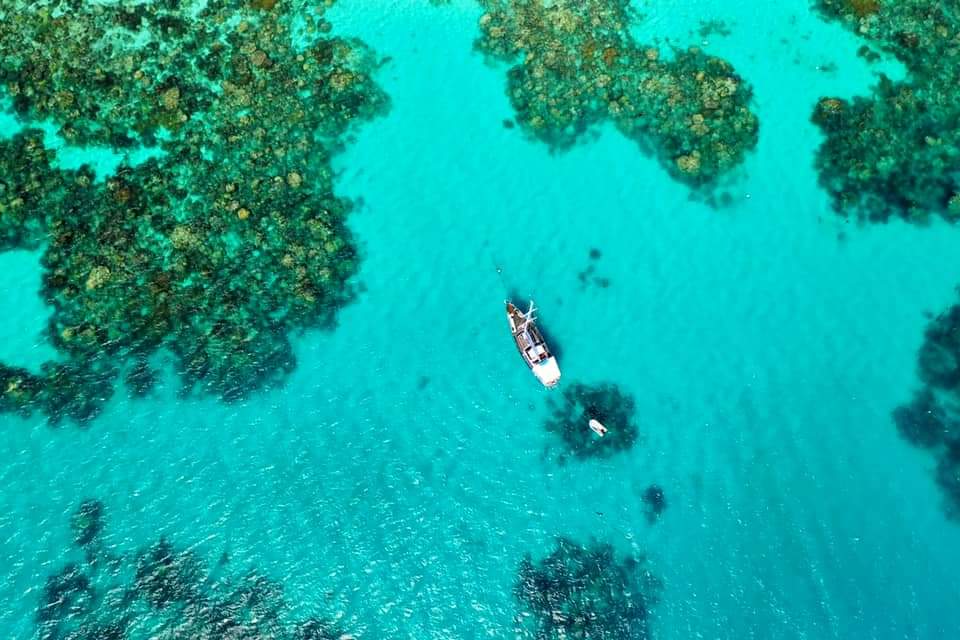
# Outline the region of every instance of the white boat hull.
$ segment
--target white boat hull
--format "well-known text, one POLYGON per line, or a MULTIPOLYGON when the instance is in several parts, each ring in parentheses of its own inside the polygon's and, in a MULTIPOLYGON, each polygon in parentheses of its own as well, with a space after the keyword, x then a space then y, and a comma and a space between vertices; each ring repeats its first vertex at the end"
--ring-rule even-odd
POLYGON ((556 359, 550 351, 542 334, 534 323, 534 307, 532 301, 528 313, 523 313, 514 305, 507 301, 507 316, 516 345, 522 357, 537 379, 546 387, 550 388, 557 385, 561 376, 560 368, 556 359))
POLYGON ((559 382, 561 374, 556 358, 551 356, 544 361, 533 365, 531 368, 534 374, 543 385, 549 388, 556 386, 559 382))

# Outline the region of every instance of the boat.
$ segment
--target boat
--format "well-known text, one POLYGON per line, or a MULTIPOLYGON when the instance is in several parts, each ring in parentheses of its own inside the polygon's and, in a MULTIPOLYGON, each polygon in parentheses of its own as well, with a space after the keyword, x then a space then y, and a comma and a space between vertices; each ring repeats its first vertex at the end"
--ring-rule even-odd
POLYGON ((522 312, 511 301, 506 301, 506 313, 516 345, 522 357, 535 376, 545 387, 550 388, 554 387, 558 384, 561 374, 557 361, 550 351, 542 334, 535 324, 535 306, 531 300, 527 313, 522 312))
POLYGON ((589 428, 595 433, 601 437, 605 436, 607 432, 607 428, 599 421, 595 419, 590 419, 588 423, 589 428))

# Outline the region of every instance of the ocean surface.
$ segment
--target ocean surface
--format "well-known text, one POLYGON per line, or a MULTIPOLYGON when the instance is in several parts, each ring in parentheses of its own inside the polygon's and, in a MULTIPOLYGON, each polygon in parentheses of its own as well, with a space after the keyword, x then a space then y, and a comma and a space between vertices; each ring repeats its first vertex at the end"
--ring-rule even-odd
MULTIPOLYGON (((833 214, 811 164, 821 137, 809 118, 819 96, 864 94, 879 68, 902 75, 895 62, 871 67, 855 54, 861 43, 852 33, 813 14, 806 0, 743 2, 659 0, 640 3, 639 41, 699 45, 729 60, 752 85, 761 126, 758 146, 730 179, 731 207, 710 209, 611 126, 560 154, 502 124, 514 114, 505 94, 506 66, 487 64, 472 47, 481 10, 470 2, 340 0, 328 14, 336 34, 356 36, 390 59, 376 77, 393 101, 389 115, 364 124, 338 159, 338 192, 362 202, 349 221, 362 248, 361 295, 339 313, 337 328, 296 336, 297 367, 284 386, 237 404, 179 397, 171 370, 152 397, 132 401, 119 392, 93 425, 49 428, 43 418, 0 417, 0 638, 31 638, 44 580, 64 563, 71 544, 69 517, 83 499, 94 497, 105 503, 108 546, 134 550, 163 536, 214 564, 226 553, 239 573, 251 567, 281 583, 298 616, 334 616, 358 638, 513 638, 516 568, 524 555, 545 556, 558 535, 609 542, 623 555, 642 553, 665 586, 650 623, 657 639, 949 638, 960 632, 960 526, 944 519, 929 457, 899 438, 889 413, 916 388, 916 356, 928 317, 951 303, 960 277, 960 231, 944 223, 861 225, 833 214), (518 358, 506 327, 502 302, 507 295, 533 298, 559 354, 565 383, 613 381, 636 399, 640 442, 630 451, 602 460, 558 460, 559 442, 543 428, 549 397, 518 358), (655 525, 645 518, 641 494, 652 483, 663 488, 668 506, 655 525), (701 20, 724 20, 731 34, 700 36, 701 20), (590 264, 609 287, 577 278, 590 264)), ((0 362, 34 369, 57 356, 43 335, 50 311, 40 298, 39 252, 0 253, 0 362)), ((109 164, 114 158, 73 150, 64 161, 109 164)), ((8 116, 0 122, 7 136, 17 127, 8 116)))

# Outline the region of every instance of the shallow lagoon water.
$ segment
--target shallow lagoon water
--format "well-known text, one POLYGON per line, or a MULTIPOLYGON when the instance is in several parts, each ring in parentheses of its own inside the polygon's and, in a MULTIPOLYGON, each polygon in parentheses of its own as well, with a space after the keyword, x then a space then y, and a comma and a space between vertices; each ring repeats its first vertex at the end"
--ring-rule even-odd
MULTIPOLYGON (((358 36, 390 60, 377 77, 394 102, 390 115, 364 125, 338 161, 340 192, 364 203, 350 220, 364 251, 359 299, 341 312, 334 332, 308 332, 297 339, 298 368, 284 387, 237 405, 178 398, 172 374, 150 400, 129 400, 121 393, 86 431, 1 415, 4 490, 0 496, 0 636, 30 638, 39 591, 70 545, 69 515, 84 498, 99 497, 107 507, 108 545, 131 550, 163 536, 199 552, 212 564, 226 551, 231 572, 256 568, 282 583, 297 615, 336 615, 361 638, 512 638, 515 570, 523 554, 545 555, 558 535, 607 541, 624 553, 642 550, 665 586, 651 623, 657 638, 939 638, 956 633, 960 529, 943 518, 928 458, 898 438, 889 414, 916 386, 915 360, 928 313, 949 305, 960 277, 959 232, 943 224, 858 227, 832 214, 811 165, 819 137, 808 118, 818 96, 865 93, 874 70, 856 56, 857 38, 812 14, 804 0, 776 4, 654 1, 641 5, 643 38, 698 43, 700 20, 723 19, 733 33, 707 36, 709 52, 726 57, 754 87, 761 141, 730 185, 733 205, 717 211, 697 202, 630 142, 606 128, 566 153, 556 155, 501 123, 513 114, 504 92, 506 67, 486 64, 471 48, 480 11, 471 3, 341 1, 329 15, 337 33, 358 36), (604 460, 558 464, 559 446, 543 430, 548 395, 522 366, 507 335, 501 302, 508 291, 536 298, 546 328, 560 348, 565 381, 615 381, 636 398, 641 441, 632 451, 604 460), (642 494, 653 483, 663 486, 669 506, 654 526, 645 518, 642 494), (591 264, 610 286, 582 285, 577 276, 591 264)), ((49 313, 32 293, 40 285, 36 253, 2 254, 3 360, 32 368, 51 355, 40 339, 49 313)))

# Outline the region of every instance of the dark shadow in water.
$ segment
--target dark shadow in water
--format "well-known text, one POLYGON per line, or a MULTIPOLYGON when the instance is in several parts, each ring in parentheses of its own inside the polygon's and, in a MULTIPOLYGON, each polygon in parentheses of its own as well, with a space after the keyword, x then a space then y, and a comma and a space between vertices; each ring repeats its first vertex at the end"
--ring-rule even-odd
POLYGON ((651 608, 659 601, 663 582, 648 569, 643 556, 618 559, 611 545, 595 541, 582 545, 560 536, 549 556, 535 562, 529 554, 521 561, 513 593, 521 609, 516 617, 516 637, 555 640, 567 638, 593 638, 609 640, 638 640, 652 637, 649 622, 651 608))
POLYGON ((659 518, 667 506, 667 503, 663 489, 657 485, 650 485, 643 493, 644 513, 649 524, 654 524, 659 518))
POLYGON ((589 261, 585 268, 576 275, 579 282, 581 291, 585 290, 590 287, 605 289, 609 288, 611 284, 610 278, 596 275, 597 266, 603 254, 600 249, 594 247, 590 249, 588 253, 589 261))
POLYGON ((512 302, 523 310, 526 310, 527 307, 531 298, 528 294, 521 293, 520 290, 514 287, 508 287, 506 300, 512 302))
POLYGON ((563 444, 564 454, 569 454, 579 459, 596 458, 605 458, 632 448, 639 439, 639 430, 634 421, 636 405, 633 397, 612 383, 588 385, 578 382, 565 384, 561 394, 551 394, 548 404, 550 414, 544 425, 546 430, 559 436, 563 444), (607 427, 607 433, 602 437, 593 432, 589 426, 589 420, 596 420, 607 427))
MULTIPOLYGON (((86 562, 69 562, 49 576, 41 593, 35 619, 39 640, 123 640, 148 623, 152 637, 205 638, 270 638, 276 640, 327 640, 348 637, 338 624, 326 619, 312 617, 298 621, 289 620, 296 608, 283 598, 282 586, 247 566, 242 573, 214 577, 198 553, 178 547, 164 538, 136 552, 113 555, 110 549, 99 543, 104 525, 104 507, 98 500, 85 500, 70 519, 75 551, 87 551, 86 562)), ((225 551, 219 558, 218 566, 222 568, 230 562, 225 551)))
POLYGON ((924 341, 917 355, 919 376, 924 385, 914 395, 910 402, 894 409, 892 417, 900 436, 912 445, 927 451, 936 461, 934 478, 943 495, 942 508, 948 519, 960 522, 960 303, 956 303, 948 309, 930 320, 924 334, 924 341))

